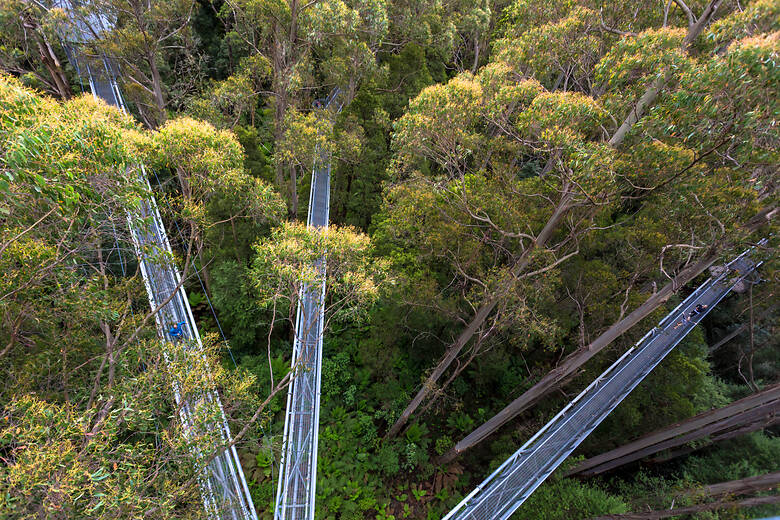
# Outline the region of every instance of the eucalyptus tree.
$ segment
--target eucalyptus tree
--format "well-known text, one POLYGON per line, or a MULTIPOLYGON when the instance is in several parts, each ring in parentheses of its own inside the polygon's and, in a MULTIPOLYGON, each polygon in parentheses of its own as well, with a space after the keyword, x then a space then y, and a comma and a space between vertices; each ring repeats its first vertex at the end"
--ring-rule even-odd
POLYGON ((0 48, 0 70, 21 78, 29 86, 35 87, 64 99, 68 98, 73 94, 63 63, 64 52, 58 38, 57 29, 62 20, 62 11, 51 9, 52 2, 30 2, 22 0, 4 0, 0 5, 0 32, 3 36, 3 44, 0 48))
MULTIPOLYGON (((425 92, 410 104, 409 113, 396 124, 397 164, 401 169, 425 171, 432 179, 427 193, 436 193, 451 179, 470 179, 474 172, 495 178, 504 166, 505 176, 524 176, 522 189, 490 189, 498 203, 494 209, 461 187, 439 210, 451 224, 448 232, 438 231, 430 247, 415 246, 418 255, 454 258, 467 292, 472 284, 489 287, 477 271, 462 269, 478 265, 479 251, 456 242, 454 237, 478 233, 479 244, 491 244, 491 233, 500 232, 509 270, 495 287, 509 288, 519 279, 551 270, 576 251, 577 236, 588 225, 572 226, 572 214, 586 222, 610 201, 609 212, 631 208, 638 220, 620 222, 643 236, 639 243, 661 261, 661 274, 692 279, 714 259, 727 235, 734 241, 756 226, 741 226, 761 209, 749 180, 753 167, 734 172, 721 153, 727 142, 767 164, 774 137, 770 126, 772 69, 764 57, 753 56, 761 65, 734 118, 738 120, 761 114, 751 133, 734 133, 737 124, 693 123, 697 113, 679 102, 692 92, 681 92, 668 103, 675 112, 652 112, 640 121, 649 138, 636 138, 625 151, 616 150, 608 121, 629 108, 632 100, 646 90, 638 71, 673 67, 681 84, 719 77, 721 85, 739 82, 736 77, 700 74, 707 61, 694 58, 684 50, 701 30, 648 29, 638 34, 627 34, 609 48, 590 33, 613 34, 594 25, 595 13, 580 5, 532 6, 519 1, 509 11, 519 27, 504 29, 509 36, 497 45, 491 62, 475 77, 483 91, 465 86, 463 77, 425 92), (568 175, 570 187, 561 182, 558 191, 580 199, 572 204, 562 197, 535 226, 520 220, 522 227, 502 226, 493 212, 508 218, 534 207, 522 198, 554 198, 540 189, 556 167, 568 175), (557 253, 546 267, 542 264, 524 275, 530 252, 537 248, 557 253), (527 106, 510 94, 528 86, 528 76, 541 78, 527 106), (498 102, 483 115, 483 99, 493 84, 498 102), (607 89, 597 100, 583 95, 547 91, 544 87, 590 93, 607 89), (570 233, 558 233, 560 247, 545 245, 562 221, 570 233), (753 145, 758 135, 770 135, 769 142, 753 145), (684 139, 678 123, 688 116, 684 139), (529 21, 541 16, 548 23, 538 26, 529 21), (691 263, 697 253, 703 253, 696 269, 691 263), (458 247, 442 247, 449 236, 458 247), (502 150, 510 150, 509 158, 500 163, 502 150), (568 154, 566 146, 576 149, 580 155, 568 154), (525 239, 527 243, 512 244, 509 239, 525 239), (452 209, 467 206, 460 216, 452 209), (753 110, 769 103, 767 109, 757 113, 753 110), (699 134, 701 145, 690 140, 699 134), (517 143, 514 150, 504 143, 517 143)), ((490 314, 506 294, 494 289, 494 296, 469 303, 471 318, 459 318, 456 311, 447 311, 465 326, 389 432, 396 435, 419 405, 437 389, 437 382, 473 337, 476 345, 500 314, 490 314)), ((436 220, 423 211, 436 207, 435 198, 427 194, 406 205, 416 181, 406 180, 388 191, 388 235, 418 242, 436 220)), ((613 329, 608 322, 604 330, 622 330, 648 314, 643 311, 626 318, 628 296, 635 281, 654 277, 650 271, 634 271, 613 329)), ((693 90, 700 107, 726 101, 719 96, 697 85, 693 90)), ((650 312, 666 300, 659 293, 640 308, 650 312)), ((435 275, 448 281, 440 294, 459 286, 447 271, 435 275)), ((727 105, 712 110, 712 117, 729 114, 727 105)), ((736 20, 762 18, 735 12, 736 20)), ((715 54, 712 59, 720 63, 732 62, 715 54)), ((497 253, 488 264, 495 273, 497 253)), ((586 350, 588 341, 580 341, 580 348, 586 350)))
POLYGON ((3 178, 0 182, 3 198, 1 215, 3 228, 0 254, 5 274, 0 296, 4 323, 8 325, 4 355, 18 355, 15 349, 34 345, 48 335, 48 327, 55 336, 62 317, 51 313, 62 304, 62 299, 91 277, 83 272, 84 264, 94 258, 94 234, 107 223, 123 219, 122 204, 131 201, 134 194, 133 183, 127 180, 125 169, 133 152, 130 144, 118 142, 121 131, 131 135, 138 130, 130 120, 113 112, 105 112, 95 103, 84 97, 69 101, 66 109, 49 99, 36 96, 8 77, 1 76, 3 121, 1 129, 3 178), (96 148, 102 139, 107 143, 105 148, 96 148))
MULTIPOLYGON (((0 470, 0 510, 15 518, 121 518, 145 516, 204 518, 194 446, 208 457, 224 448, 208 433, 193 439, 184 436, 171 386, 175 380, 181 392, 196 392, 215 385, 223 390, 226 414, 242 426, 230 443, 240 442, 255 431, 258 420, 265 420, 266 390, 260 390, 254 377, 240 370, 228 373, 217 360, 221 346, 210 336, 205 337, 203 355, 183 342, 160 344, 127 227, 127 211, 132 212, 149 194, 138 178, 137 163, 148 156, 160 157, 160 150, 149 152, 154 139, 128 116, 86 95, 60 104, 23 87, 18 81, 0 75, 0 250, 0 370, 5 382, 0 391, 0 443, 4 460, 0 470)), ((259 199, 257 207, 238 208, 259 218, 273 218, 281 206, 279 199, 259 199)), ((228 185, 221 190, 236 189, 251 197, 253 187, 230 182, 235 173, 221 177, 228 185)), ((202 419, 208 422, 223 420, 218 409, 202 406, 202 419)), ((183 255, 183 280, 188 280, 192 240, 183 255)), ((282 379, 270 393, 278 392, 290 378, 282 379)))
MULTIPOLYGON (((289 123, 295 119, 294 111, 302 112, 308 109, 318 93, 326 92, 336 86, 344 88, 343 103, 348 103, 354 96, 361 78, 376 69, 375 53, 387 30, 388 23, 386 3, 382 0, 366 2, 323 1, 318 2, 247 0, 229 0, 222 5, 221 14, 232 34, 240 38, 248 48, 250 57, 262 57, 270 66, 269 89, 262 92, 269 96, 272 105, 275 144, 280 147, 285 140, 289 123)), ((298 183, 303 174, 299 165, 275 153, 275 182, 280 191, 284 186, 288 194, 288 209, 293 216, 298 214, 298 183)))
MULTIPOLYGON (((777 39, 774 34, 754 36, 731 42, 725 53, 693 59, 680 50, 688 33, 650 30, 628 37, 617 43, 596 66, 597 76, 609 90, 602 98, 610 109, 631 99, 645 88, 636 74, 636 68, 668 59, 677 72, 676 88, 640 121, 641 134, 630 138, 631 147, 617 155, 616 170, 623 192, 622 201, 636 206, 631 241, 633 251, 658 251, 659 271, 671 281, 656 289, 632 312, 625 316, 625 301, 618 318, 599 337, 570 354, 532 387, 459 442, 440 460, 449 461, 478 443, 574 375, 585 362, 665 302, 670 295, 713 263, 726 250, 730 250, 772 221, 774 197, 769 164, 776 162, 777 134, 772 122, 778 106, 772 95, 778 76, 771 57, 777 54, 777 39), (733 86, 745 83, 737 94, 733 86)), ((737 12, 713 26, 711 38, 731 27, 744 27, 742 20, 756 16, 746 12, 737 12)), ((635 271, 632 282, 652 274, 635 271)), ((752 9, 765 9, 759 1, 752 9)), ((628 285, 626 299, 633 288, 628 285)))
POLYGON ((409 110, 395 127, 397 185, 387 192, 387 219, 381 224, 388 240, 400 244, 414 242, 422 263, 444 264, 445 292, 453 291, 469 310, 453 318, 464 323, 464 330, 453 342, 388 435, 396 435, 420 403, 434 390, 437 381, 473 337, 472 354, 476 354, 495 331, 527 327, 526 340, 533 336, 554 338, 554 326, 538 319, 531 301, 551 289, 546 275, 577 253, 579 240, 592 224, 594 215, 606 205, 614 188, 613 151, 602 142, 606 113, 597 101, 578 93, 549 92, 536 81, 524 79, 510 61, 488 64, 476 77, 464 74, 444 85, 429 87, 410 103, 409 110))
POLYGON ((391 272, 386 262, 374 256, 373 246, 368 236, 352 228, 331 226, 326 230, 311 229, 297 222, 285 222, 273 229, 269 236, 258 241, 254 246, 254 255, 249 274, 257 304, 272 313, 268 334, 268 353, 270 365, 272 331, 279 320, 288 324, 295 335, 304 335, 305 331, 295 331, 296 310, 305 286, 317 286, 325 282, 326 271, 317 267, 318 262, 322 257, 323 251, 327 251, 327 285, 326 300, 322 305, 325 317, 323 331, 333 323, 359 323, 365 320, 374 303, 378 300, 382 291, 392 279, 391 272))
MULTIPOLYGON (((112 224, 123 227, 124 211, 142 194, 126 171, 137 157, 132 144, 139 130, 129 118, 84 96, 61 105, 26 90, 5 76, 0 79, 3 183, 1 258, 4 273, 1 299, 3 351, 3 424, 0 436, 7 458, 2 468, 2 510, 18 518, 32 518, 41 514, 54 518, 83 518, 96 514, 141 511, 156 502, 164 512, 193 497, 197 487, 178 491, 151 475, 163 465, 179 466, 186 457, 186 448, 169 444, 170 454, 161 458, 154 448, 153 437, 128 443, 126 431, 154 432, 155 409, 162 410, 166 389, 144 386, 159 379, 156 356, 149 348, 150 329, 134 311, 143 292, 137 276, 124 279, 119 274, 119 250, 112 243, 112 224), (141 359, 151 368, 145 374, 137 371, 141 359), (129 335, 135 335, 139 340, 120 348, 129 335), (124 493, 133 498, 119 505, 124 493), (124 403, 121 411, 108 403, 124 403), (149 484, 136 485, 150 478, 149 484)), ((119 240, 126 244, 127 236, 119 232, 119 240)))
POLYGON ((236 224, 244 221, 256 229, 279 221, 282 217, 284 204, 277 192, 265 182, 250 175, 244 170, 244 151, 233 133, 228 130, 218 130, 209 124, 187 117, 168 120, 157 132, 149 133, 149 139, 144 151, 144 162, 148 167, 161 172, 172 172, 178 182, 178 196, 166 199, 173 204, 171 208, 163 208, 163 214, 173 210, 171 217, 184 222, 186 232, 183 241, 190 237, 194 240, 194 251, 198 255, 207 290, 211 293, 211 279, 209 265, 213 256, 207 249, 218 249, 236 237, 236 224))
MULTIPOLYGON (((79 34, 66 34, 66 38, 71 38, 82 42, 80 49, 85 56, 97 59, 108 58, 112 67, 119 67, 124 95, 136 105, 140 116, 147 126, 153 128, 165 121, 169 108, 176 108, 183 98, 199 86, 198 57, 195 53, 191 21, 196 4, 195 0, 151 1, 129 0, 91 0, 83 2, 75 2, 70 8, 78 19, 79 34)), ((97 66, 102 67, 101 62, 97 60, 97 66)))

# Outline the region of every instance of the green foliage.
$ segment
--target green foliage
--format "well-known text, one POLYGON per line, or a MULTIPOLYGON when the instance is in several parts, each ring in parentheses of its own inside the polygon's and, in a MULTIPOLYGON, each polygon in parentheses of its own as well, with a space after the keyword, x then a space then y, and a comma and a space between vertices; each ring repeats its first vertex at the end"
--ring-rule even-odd
POLYGON ((185 0, 138 2, 134 0, 92 0, 79 5, 80 24, 68 28, 67 36, 70 41, 83 41, 85 37, 78 34, 83 31, 90 35, 98 35, 87 39, 87 53, 94 56, 106 56, 123 67, 124 83, 124 95, 133 103, 148 126, 154 127, 166 120, 168 109, 178 107, 199 82, 198 59, 194 51, 195 42, 190 20, 196 0, 185 0), (115 22, 109 26, 92 27, 96 20, 111 20, 115 22))
POLYGON ((285 223, 273 230, 271 236, 255 245, 255 256, 251 272, 260 305, 287 316, 304 284, 316 285, 325 281, 325 273, 315 267, 323 251, 327 251, 327 265, 328 299, 334 304, 325 306, 336 320, 360 320, 374 301, 378 298, 380 286, 389 275, 383 261, 371 257, 371 246, 368 237, 348 228, 331 227, 326 230, 308 229, 301 224, 285 223))
POLYGON ((220 128, 235 128, 239 123, 254 122, 258 100, 257 90, 271 74, 271 67, 266 57, 257 55, 242 58, 238 72, 220 81, 213 81, 210 87, 197 97, 189 101, 189 111, 195 118, 207 121, 220 128))
MULTIPOLYGON (((156 133, 144 132, 131 118, 84 95, 59 104, 22 85, 66 97, 78 81, 59 43, 67 15, 42 3, 0 1, 0 67, 15 77, 0 76, 0 370, 7 384, 0 388, 0 509, 15 518, 202 517, 192 463, 175 416, 170 384, 177 379, 190 390, 204 385, 205 364, 184 351, 160 348, 149 310, 124 215, 149 193, 137 180, 140 161, 163 180, 157 195, 175 253, 160 260, 180 262, 189 239, 208 294, 240 362, 237 370, 217 359, 221 346, 206 337, 208 359, 232 424, 241 429, 272 386, 290 370, 291 329, 300 288, 324 280, 313 264, 327 251, 326 316, 317 506, 318 518, 438 518, 531 434, 595 376, 686 294, 684 289, 586 365, 576 378, 502 431, 485 447, 441 469, 431 462, 577 349, 582 348, 715 245, 725 259, 745 241, 776 232, 771 226, 751 235, 743 226, 761 209, 776 206, 778 43, 778 2, 760 0, 720 5, 716 18, 691 45, 683 47, 689 21, 680 4, 434 0, 282 2, 259 0, 222 2, 105 0, 84 2, 79 9, 118 22, 83 49, 107 54, 119 67, 131 110, 156 133), (443 352, 480 306, 496 298, 495 308, 403 434, 391 441, 382 438, 443 352), (332 157, 331 222, 338 224, 319 234, 292 220, 304 212, 316 150, 332 157), (608 141, 649 86, 659 84, 658 95, 616 149, 608 141), (344 107, 338 118, 310 106, 338 84, 344 107), (545 245, 536 240, 549 223, 553 228, 545 245)), ((727 298, 583 444, 583 451, 594 455, 647 432, 748 394, 748 361, 760 386, 776 378, 776 311, 712 354, 709 346, 747 320, 748 295, 727 298)), ((646 474, 629 468, 608 486, 552 476, 516 514, 517 518, 584 518, 652 507, 665 509, 684 488, 773 471, 780 456, 775 436, 757 433, 712 446, 646 474)), ((261 517, 271 518, 284 408, 283 391, 272 400, 237 448, 261 517)), ((767 257, 754 297, 756 316, 776 292, 773 260, 767 257)), ((197 282, 185 280, 192 305, 206 300, 197 282)), ((705 4, 688 3, 697 18, 705 4)), ((677 505, 705 499, 677 498, 677 505)))
MULTIPOLYGON (((527 28, 522 23, 507 32, 515 34, 497 42, 495 52, 498 60, 506 64, 513 70, 536 79, 546 86, 555 88, 560 82, 561 71, 569 68, 575 82, 586 81, 599 54, 600 40, 591 33, 597 13, 589 9, 577 6, 572 8, 566 15, 559 19, 527 28)), ((512 7, 514 11, 510 16, 526 20, 532 15, 529 11, 557 10, 569 3, 556 3, 556 7, 533 7, 524 2, 515 2, 512 7)), ((552 13, 544 13, 545 19, 552 13)), ((533 13, 537 16, 543 13, 533 13)))
POLYGON ((0 69, 17 77, 24 85, 64 99, 72 96, 71 79, 65 68, 61 64, 66 56, 61 44, 60 33, 65 23, 65 15, 61 9, 51 8, 50 4, 43 2, 30 4, 21 0, 6 0, 0 4, 0 32, 3 36, 3 42, 0 46, 0 69))
POLYGON ((327 399, 341 398, 347 406, 353 406, 355 403, 355 391, 354 386, 349 386, 351 379, 351 360, 349 354, 345 352, 339 352, 334 356, 323 359, 322 374, 322 395, 327 399))
POLYGON ((630 511, 627 505, 619 496, 614 496, 594 485, 571 479, 552 477, 537 490, 512 517, 519 519, 564 520, 575 518, 587 518, 599 515, 619 514, 630 511))
POLYGON ((254 177, 259 178, 269 183, 273 182, 273 171, 271 161, 269 145, 272 139, 263 132, 252 126, 236 126, 232 129, 244 150, 244 168, 254 177))
POLYGON ((719 446, 710 448, 699 454, 684 461, 681 468, 685 478, 691 480, 705 484, 709 484, 761 475, 776 470, 778 456, 780 456, 780 438, 774 435, 757 432, 724 442, 719 446))
POLYGON ((736 40, 759 33, 769 33, 780 29, 780 9, 776 3, 769 0, 754 0, 747 5, 745 9, 738 10, 715 22, 708 28, 705 39, 702 43, 708 50, 713 49, 721 50, 723 46, 727 46, 736 40))
MULTIPOLYGON (((1 468, 0 505, 5 513, 17 518, 33 518, 41 512, 50 518, 93 518, 95 514, 105 518, 122 518, 158 507, 161 514, 170 514, 198 496, 195 487, 184 492, 176 489, 174 473, 156 483, 151 479, 157 457, 152 435, 141 442, 121 442, 121 420, 114 413, 95 439, 85 439, 85 429, 89 424, 89 415, 80 413, 73 406, 48 403, 29 397, 21 397, 5 407, 0 442, 3 451, 11 455, 10 463, 1 468), (40 508, 36 514, 31 506, 37 503, 40 508), (137 484, 146 481, 150 484, 137 484)), ((168 466, 171 470, 178 465, 180 478, 189 476, 186 471, 186 451, 180 445, 169 454, 180 462, 168 466)), ((146 411, 133 407, 129 409, 131 422, 146 411)), ((186 518, 201 518, 198 510, 190 510, 186 518)))

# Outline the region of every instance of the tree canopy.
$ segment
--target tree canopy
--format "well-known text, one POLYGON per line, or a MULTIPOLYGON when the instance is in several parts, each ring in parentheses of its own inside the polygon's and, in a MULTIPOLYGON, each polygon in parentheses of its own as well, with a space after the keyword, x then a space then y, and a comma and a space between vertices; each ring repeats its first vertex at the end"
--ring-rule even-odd
POLYGON ((68 4, 0 0, 0 375, 0 510, 14 518, 205 518, 191 448, 218 449, 209 434, 185 441, 171 386, 177 380, 187 392, 213 386, 220 395, 260 518, 271 518, 284 425, 283 386, 290 381, 297 302, 305 288, 325 283, 325 322, 316 518, 439 518, 710 275, 763 237, 770 240, 752 252, 760 273, 726 297, 602 424, 512 518, 572 519, 678 508, 696 519, 759 518, 778 514, 776 489, 739 486, 746 479, 777 472, 780 449, 775 414, 726 417, 715 426, 688 432, 695 439, 592 477, 565 476, 578 462, 629 444, 649 432, 670 436, 676 425, 753 398, 778 381, 776 221, 779 153, 780 7, 774 0, 633 2, 494 0, 318 0, 92 0, 68 4), (204 344, 203 359, 182 344, 160 342, 128 220, 150 196, 156 199, 173 251, 158 260, 178 267, 204 344), (304 225, 315 167, 330 172, 330 225, 324 230, 304 225), (128 114, 92 99, 84 67, 116 71, 128 114), (731 501, 718 489, 748 490, 731 501), (340 93, 328 109, 321 103, 338 88, 340 93))

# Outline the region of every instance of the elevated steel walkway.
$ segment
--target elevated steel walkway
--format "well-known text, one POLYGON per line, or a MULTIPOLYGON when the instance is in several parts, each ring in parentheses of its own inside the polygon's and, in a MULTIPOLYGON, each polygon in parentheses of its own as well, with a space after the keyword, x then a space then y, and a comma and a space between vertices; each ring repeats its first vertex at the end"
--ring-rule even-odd
MULTIPOLYGON (((304 284, 299 295, 292 361, 293 378, 288 391, 281 461, 274 516, 275 520, 313 520, 315 507, 322 353, 326 265, 324 254, 314 263, 322 281, 314 284, 304 284)), ((324 231, 328 228, 329 212, 330 174, 331 164, 330 157, 318 149, 311 184, 307 223, 308 227, 324 231)), ((342 109, 337 101, 340 91, 337 87, 324 101, 314 105, 330 111, 334 117, 342 109)))
POLYGON ((758 267, 748 257, 749 250, 734 259, 722 273, 707 280, 602 374, 445 516, 443 520, 480 520, 507 519, 562 462, 606 417, 723 298, 758 267), (708 306, 691 318, 691 313, 699 304, 708 306))
MULTIPOLYGON (((213 387, 190 390, 185 394, 181 381, 174 381, 173 390, 185 436, 190 443, 190 449, 199 465, 199 479, 204 505, 209 517, 221 520, 258 520, 245 478, 234 446, 222 450, 232 438, 218 393, 213 387), (216 413, 217 423, 213 422, 216 413)), ((141 201, 138 207, 128 211, 127 218, 152 312, 160 307, 155 316, 159 336, 164 341, 182 342, 183 350, 205 362, 202 342, 178 271, 173 261, 174 256, 154 197, 150 195, 148 199, 141 201), (181 338, 174 338, 168 333, 170 326, 181 323, 181 338)), ((93 95, 126 112, 113 64, 107 59, 87 60, 79 58, 78 47, 66 44, 68 56, 82 78, 87 79, 93 95)), ((151 195, 151 186, 141 165, 138 181, 151 195)), ((75 27, 84 28, 87 22, 83 20, 75 20, 75 27)), ((69 10, 69 1, 60 5, 69 10)), ((167 353, 166 360, 171 361, 167 353)))

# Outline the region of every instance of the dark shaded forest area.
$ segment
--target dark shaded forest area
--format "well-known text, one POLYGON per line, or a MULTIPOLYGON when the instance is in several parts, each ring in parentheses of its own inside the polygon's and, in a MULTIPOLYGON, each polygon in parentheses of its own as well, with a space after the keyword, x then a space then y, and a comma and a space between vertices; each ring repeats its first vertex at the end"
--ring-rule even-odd
POLYGON ((0 519, 207 518, 171 386, 218 388, 259 518, 272 519, 300 287, 316 278, 309 266, 327 250, 327 281, 318 458, 317 519, 439 519, 700 284, 748 247, 761 268, 722 300, 511 518, 534 520, 617 518, 750 519, 780 515, 780 418, 777 230, 780 63, 780 3, 772 0, 684 0, 626 2, 497 0, 84 0, 75 8, 86 18, 111 20, 111 28, 80 42, 79 53, 115 63, 129 115, 93 99, 68 45, 75 35, 61 4, 49 1, 0 0, 0 378, 0 519), (159 340, 128 222, 128 211, 151 194, 156 198, 207 354, 194 360, 159 340), (312 172, 319 155, 331 159, 330 227, 324 235, 305 228, 312 172), (313 106, 339 86, 343 110, 333 119, 313 106), (152 191, 137 182, 139 164, 145 165, 152 191))

